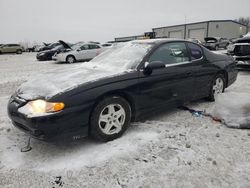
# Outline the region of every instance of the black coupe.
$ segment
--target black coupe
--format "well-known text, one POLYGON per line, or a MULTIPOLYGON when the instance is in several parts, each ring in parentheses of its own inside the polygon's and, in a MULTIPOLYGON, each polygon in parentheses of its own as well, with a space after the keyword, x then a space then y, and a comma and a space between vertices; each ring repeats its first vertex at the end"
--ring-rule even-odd
POLYGON ((8 113, 14 125, 34 137, 40 139, 48 140, 62 134, 67 134, 78 137, 90 135, 97 139, 104 141, 112 140, 121 136, 128 127, 130 123, 155 111, 181 105, 185 102, 202 98, 206 98, 213 101, 216 95, 221 93, 237 79, 236 64, 231 56, 216 54, 197 44, 184 40, 156 39, 154 40, 140 40, 116 45, 98 56, 91 61, 80 65, 73 66, 69 69, 55 70, 22 84, 22 86, 11 97, 8 104, 8 113))

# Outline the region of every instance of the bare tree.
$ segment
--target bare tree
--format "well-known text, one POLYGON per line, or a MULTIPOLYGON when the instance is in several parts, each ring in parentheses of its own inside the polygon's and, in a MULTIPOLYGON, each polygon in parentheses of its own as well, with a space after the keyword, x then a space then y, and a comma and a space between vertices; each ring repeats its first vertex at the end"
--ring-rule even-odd
POLYGON ((243 24, 247 26, 250 26, 250 17, 239 17, 239 18, 234 21, 236 21, 243 24))

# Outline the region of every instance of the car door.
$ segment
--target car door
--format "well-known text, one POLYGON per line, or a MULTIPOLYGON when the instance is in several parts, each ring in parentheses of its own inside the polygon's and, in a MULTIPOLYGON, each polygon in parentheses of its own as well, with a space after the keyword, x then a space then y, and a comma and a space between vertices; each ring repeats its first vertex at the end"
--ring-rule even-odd
POLYGON ((4 53, 8 53, 11 52, 11 48, 9 44, 5 45, 4 45, 2 49, 3 54, 4 53))
POLYGON ((193 69, 188 51, 185 42, 172 42, 163 44, 156 49, 149 57, 144 64, 149 64, 153 62, 162 62, 165 64, 165 68, 153 70, 152 74, 146 75, 140 70, 138 81, 139 96, 139 100, 141 111, 146 111, 150 109, 155 108, 171 105, 178 105, 183 103, 184 101, 191 100, 194 90, 194 84, 193 69))
POLYGON ((89 45, 87 44, 82 45, 79 49, 78 51, 77 49, 77 52, 75 56, 77 60, 86 60, 90 59, 89 56, 89 45))
POLYGON ((89 49, 89 58, 92 59, 101 53, 101 49, 100 46, 94 44, 90 44, 89 47, 90 51, 89 49))
POLYGON ((226 40, 223 38, 221 38, 219 44, 220 49, 221 48, 225 48, 226 46, 226 40))
POLYGON ((213 79, 214 75, 217 70, 217 67, 207 61, 205 56, 204 56, 202 48, 198 45, 193 43, 187 42, 187 45, 190 53, 192 66, 193 68, 193 73, 195 80, 193 96, 193 99, 198 99, 203 97, 207 97, 209 93, 210 86, 213 79))
POLYGON ((16 52, 16 45, 14 44, 9 44, 9 52, 16 52))

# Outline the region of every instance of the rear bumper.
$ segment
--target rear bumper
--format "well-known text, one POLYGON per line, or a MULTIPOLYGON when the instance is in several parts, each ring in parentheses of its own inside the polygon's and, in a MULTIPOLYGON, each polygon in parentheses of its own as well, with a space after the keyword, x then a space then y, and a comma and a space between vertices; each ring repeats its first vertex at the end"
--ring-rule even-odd
POLYGON ((237 69, 239 69, 242 70, 240 69, 245 70, 250 70, 250 60, 246 60, 242 61, 238 61, 237 64, 237 69))
POLYGON ((11 98, 8 104, 8 115, 12 121, 13 125, 22 131, 37 139, 47 141, 52 141, 58 138, 67 137, 67 138, 72 137, 83 137, 88 136, 88 122, 89 118, 90 110, 82 110, 82 108, 70 108, 65 110, 58 113, 48 115, 44 116, 34 117, 29 117, 26 115, 19 112, 18 109, 26 103, 20 103, 15 100, 11 98))

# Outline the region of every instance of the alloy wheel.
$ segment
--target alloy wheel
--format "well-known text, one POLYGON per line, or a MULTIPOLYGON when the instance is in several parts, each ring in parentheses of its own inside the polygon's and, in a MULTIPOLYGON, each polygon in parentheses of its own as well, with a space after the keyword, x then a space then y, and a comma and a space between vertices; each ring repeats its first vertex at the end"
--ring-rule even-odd
POLYGON ((126 115, 124 108, 119 104, 110 104, 106 106, 103 109, 100 114, 98 124, 99 122, 99 127, 102 132, 107 135, 111 135, 117 133, 118 133, 121 131, 124 124, 125 123, 126 115))
POLYGON ((68 63, 74 63, 75 60, 74 57, 70 56, 67 58, 68 63))

